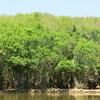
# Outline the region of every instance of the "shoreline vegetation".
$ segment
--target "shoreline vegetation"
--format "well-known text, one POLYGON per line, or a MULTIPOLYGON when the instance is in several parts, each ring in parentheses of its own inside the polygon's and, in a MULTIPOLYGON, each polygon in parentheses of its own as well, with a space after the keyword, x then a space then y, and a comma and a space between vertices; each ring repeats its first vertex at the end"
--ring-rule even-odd
POLYGON ((96 89, 97 86, 100 86, 100 18, 94 17, 80 17, 60 16, 56 16, 46 13, 34 12, 36 13, 26 14, 17 14, 14 16, 8 16, 4 15, 0 16, 0 90, 2 90, 6 91, 6 89, 12 88, 20 90, 26 90, 34 88, 34 89, 38 89, 43 90, 51 88, 64 89, 68 90, 67 89, 71 88, 72 89, 76 88, 81 89, 96 89))

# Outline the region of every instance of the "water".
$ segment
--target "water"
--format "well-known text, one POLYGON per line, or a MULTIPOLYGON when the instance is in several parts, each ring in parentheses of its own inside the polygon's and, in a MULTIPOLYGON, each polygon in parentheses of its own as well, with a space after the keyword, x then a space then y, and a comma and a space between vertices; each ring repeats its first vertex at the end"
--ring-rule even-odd
POLYGON ((100 100, 100 96, 92 96, 94 95, 90 96, 89 95, 87 96, 76 96, 62 95, 52 95, 40 94, 36 94, 22 93, 1 93, 0 96, 0 100, 100 100))

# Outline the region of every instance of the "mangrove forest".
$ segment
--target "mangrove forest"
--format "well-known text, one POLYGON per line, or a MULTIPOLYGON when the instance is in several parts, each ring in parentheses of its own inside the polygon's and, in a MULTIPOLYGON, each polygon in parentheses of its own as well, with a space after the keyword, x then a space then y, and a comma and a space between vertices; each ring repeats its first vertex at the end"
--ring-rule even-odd
POLYGON ((100 18, 98 17, 82 17, 60 16, 56 16, 46 13, 34 12, 36 13, 24 14, 19 13, 15 15, 0 15, 0 89, 7 89, 11 88, 20 89, 37 89, 58 88, 66 88, 64 89, 73 88, 86 88, 93 89, 100 85, 100 18))

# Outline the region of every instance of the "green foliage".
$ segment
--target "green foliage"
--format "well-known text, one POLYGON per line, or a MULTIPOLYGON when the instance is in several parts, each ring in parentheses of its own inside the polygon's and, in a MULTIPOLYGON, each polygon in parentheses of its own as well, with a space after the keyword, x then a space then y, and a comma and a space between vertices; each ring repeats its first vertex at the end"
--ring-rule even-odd
POLYGON ((60 61, 55 69, 55 70, 60 71, 70 72, 74 72, 75 70, 75 64, 70 60, 64 60, 66 59, 60 61))
MULTIPOLYGON (((60 73, 62 72, 67 73, 71 73, 76 75, 80 73, 82 73, 83 74, 79 76, 85 75, 91 71, 91 68, 95 74, 99 76, 100 74, 100 27, 100 18, 85 18, 73 17, 75 18, 64 16, 56 17, 56 16, 45 13, 44 14, 37 12, 30 14, 18 14, 14 16, 0 16, 0 65, 2 65, 11 70, 14 76, 12 79, 16 78, 18 74, 22 75, 27 73, 27 76, 31 78, 32 77, 31 83, 35 85, 37 84, 41 85, 42 79, 42 78, 46 80, 46 81, 51 79, 52 83, 56 85, 55 81, 60 77, 60 73)), ((64 82, 65 81, 63 77, 60 78, 62 78, 64 82)))

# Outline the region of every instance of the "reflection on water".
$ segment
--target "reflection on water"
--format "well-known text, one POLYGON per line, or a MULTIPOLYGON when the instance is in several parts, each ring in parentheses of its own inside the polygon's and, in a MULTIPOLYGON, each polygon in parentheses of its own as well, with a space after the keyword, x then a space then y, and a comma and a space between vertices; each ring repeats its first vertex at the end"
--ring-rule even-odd
POLYGON ((100 100, 100 96, 92 96, 94 95, 88 96, 76 96, 62 95, 52 95, 40 94, 36 94, 22 93, 8 93, 10 94, 5 93, 1 93, 0 96, 0 100, 100 100))

